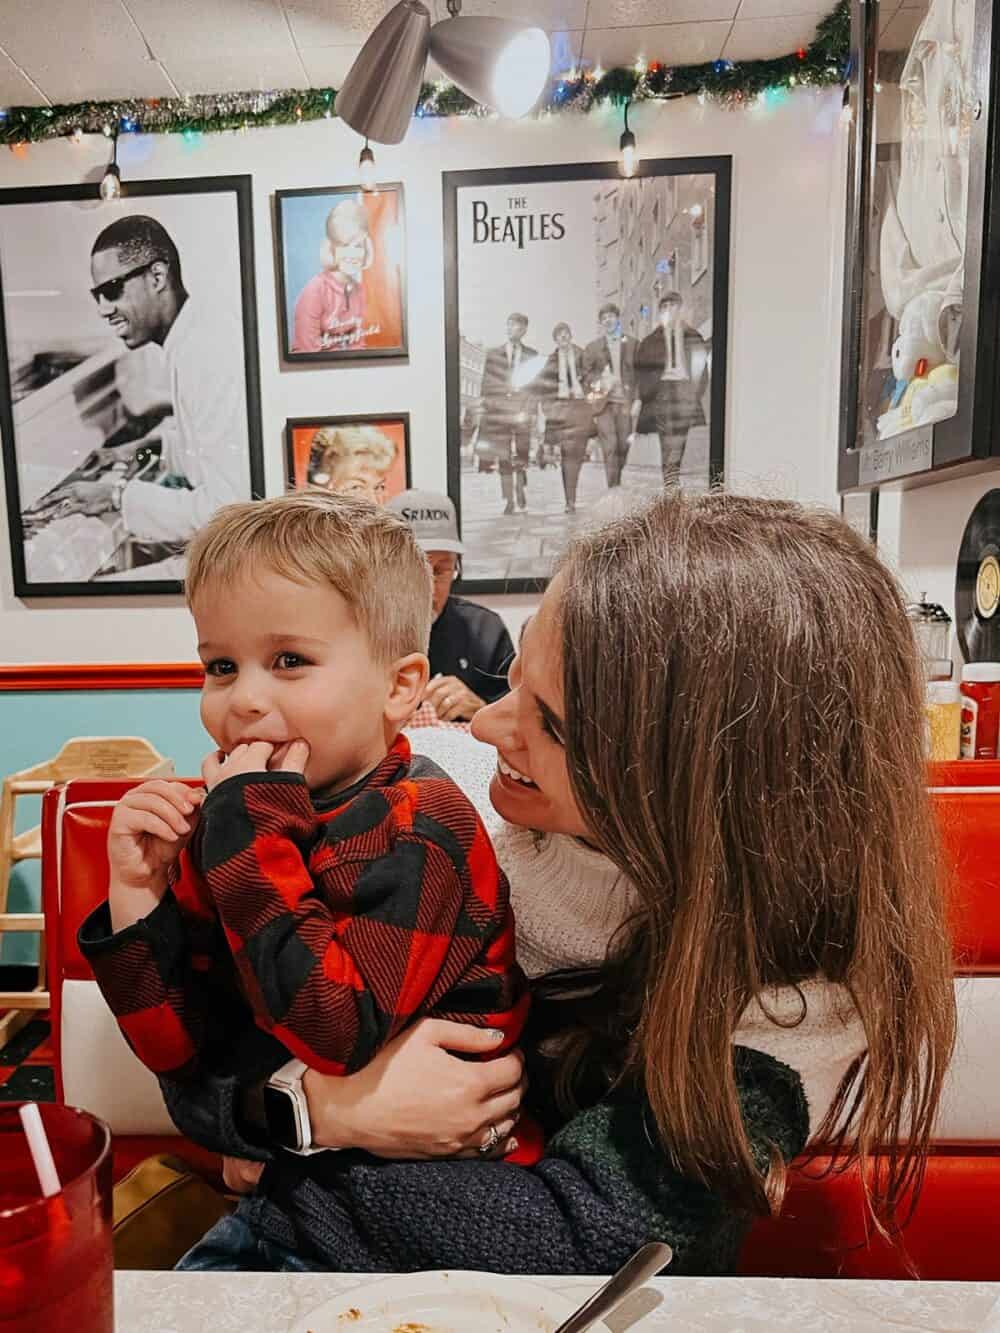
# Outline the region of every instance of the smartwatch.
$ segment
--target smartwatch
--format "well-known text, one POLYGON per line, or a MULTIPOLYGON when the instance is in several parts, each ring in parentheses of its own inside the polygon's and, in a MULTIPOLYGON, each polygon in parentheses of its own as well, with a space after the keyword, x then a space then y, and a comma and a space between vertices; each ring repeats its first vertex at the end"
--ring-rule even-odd
POLYGON ((307 1098, 301 1081, 308 1068, 302 1060, 292 1059, 272 1074, 263 1088, 264 1115, 269 1136, 272 1143, 296 1154, 305 1156, 326 1150, 314 1145, 307 1098))

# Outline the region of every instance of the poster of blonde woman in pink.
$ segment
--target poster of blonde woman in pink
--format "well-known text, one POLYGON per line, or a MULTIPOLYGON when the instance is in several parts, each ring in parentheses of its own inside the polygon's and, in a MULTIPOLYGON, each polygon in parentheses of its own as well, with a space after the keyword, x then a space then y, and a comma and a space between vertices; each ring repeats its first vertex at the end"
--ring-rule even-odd
POLYGON ((367 193, 356 187, 281 191, 276 196, 281 316, 284 359, 324 361, 363 357, 403 357, 407 353, 404 209, 402 185, 386 185, 367 193))

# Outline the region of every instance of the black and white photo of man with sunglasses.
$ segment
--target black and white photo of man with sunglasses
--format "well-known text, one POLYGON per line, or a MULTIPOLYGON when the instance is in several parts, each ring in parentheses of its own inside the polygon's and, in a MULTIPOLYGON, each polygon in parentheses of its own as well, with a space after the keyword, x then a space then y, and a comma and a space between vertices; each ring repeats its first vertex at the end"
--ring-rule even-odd
POLYGON ((130 538, 166 550, 166 557, 128 570, 128 578, 171 579, 183 577, 183 550, 191 536, 221 505, 247 497, 250 492, 247 409, 241 331, 235 319, 190 295, 183 284, 179 252, 165 227, 154 218, 139 214, 122 217, 101 230, 91 249, 91 292, 101 318, 131 352, 155 343, 162 351, 170 411, 142 438, 114 447, 116 461, 128 461, 140 448, 160 447, 160 467, 156 482, 141 476, 76 480, 59 489, 54 499, 63 514, 102 515, 120 511, 130 538))

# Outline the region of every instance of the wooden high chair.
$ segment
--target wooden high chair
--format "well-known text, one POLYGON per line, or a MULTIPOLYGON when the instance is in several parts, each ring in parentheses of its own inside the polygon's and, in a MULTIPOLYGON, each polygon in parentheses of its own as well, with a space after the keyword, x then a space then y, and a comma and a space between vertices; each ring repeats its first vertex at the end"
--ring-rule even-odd
POLYGON ((41 859, 41 825, 15 836, 16 800, 21 796, 40 795, 55 784, 81 778, 148 778, 174 775, 173 761, 164 758, 146 739, 127 737, 79 737, 68 740, 55 757, 4 778, 0 795, 0 945, 5 931, 37 934, 39 938, 38 982, 33 991, 0 991, 0 1018, 0 1047, 31 1019, 32 1013, 49 1008, 50 996, 46 987, 44 918, 42 913, 7 911, 10 874, 14 865, 27 859, 41 859))

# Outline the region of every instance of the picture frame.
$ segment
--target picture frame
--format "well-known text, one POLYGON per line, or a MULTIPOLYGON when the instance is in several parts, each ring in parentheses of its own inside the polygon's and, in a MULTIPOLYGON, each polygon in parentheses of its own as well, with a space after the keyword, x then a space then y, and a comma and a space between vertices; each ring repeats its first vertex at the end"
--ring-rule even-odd
POLYGON ((380 184, 376 190, 362 191, 358 185, 279 190, 273 197, 281 356, 284 363, 333 363, 375 359, 405 359, 408 355, 408 328, 405 197, 402 183, 380 184))
POLYGON ((408 413, 385 413, 293 418, 285 422, 285 478, 288 491, 321 485, 335 493, 359 495, 383 504, 411 486, 410 418, 408 413))
POLYGON ((446 356, 448 483, 465 546, 461 590, 470 593, 535 592, 545 587, 554 562, 581 521, 613 492, 605 508, 638 502, 670 480, 697 491, 718 483, 724 476, 731 177, 730 156, 643 160, 632 179, 622 179, 617 161, 444 173, 446 356), (709 262, 696 288, 692 281, 691 208, 704 209, 709 262))
POLYGON ((999 66, 992 39, 999 29, 997 0, 963 0, 926 28, 929 0, 892 11, 868 0, 851 0, 851 74, 844 115, 850 137, 841 370, 838 489, 868 489, 894 480, 907 487, 972 473, 994 466, 1000 447, 997 436, 998 340, 1000 333, 1000 256, 989 184, 997 154, 996 90, 999 66), (936 88, 941 97, 930 108, 923 104, 936 88), (936 61, 934 77, 923 74, 926 61, 936 61))
POLYGON ((127 182, 118 201, 103 202, 93 184, 0 190, 0 418, 14 590, 22 598, 175 594, 182 590, 184 552, 194 530, 221 504, 264 494, 251 177, 245 175, 127 182))
POLYGON ((871 544, 877 546, 878 536, 879 492, 877 487, 865 492, 854 491, 842 493, 840 497, 840 515, 850 527, 871 544))

